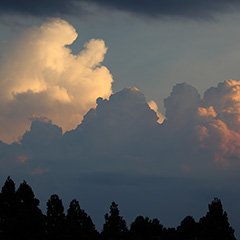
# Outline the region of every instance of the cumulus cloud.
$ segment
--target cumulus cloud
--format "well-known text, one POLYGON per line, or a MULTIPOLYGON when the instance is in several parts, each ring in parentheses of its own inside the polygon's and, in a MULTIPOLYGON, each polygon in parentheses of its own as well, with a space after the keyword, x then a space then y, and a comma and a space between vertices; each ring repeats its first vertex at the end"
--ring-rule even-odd
POLYGON ((117 171, 124 170, 128 165, 128 171, 146 171, 146 164, 154 164, 151 156, 156 144, 156 136, 160 129, 156 112, 151 109, 147 103, 144 95, 136 88, 126 88, 121 91, 111 95, 109 99, 98 98, 96 108, 89 109, 82 122, 77 128, 63 134, 62 129, 47 118, 35 116, 31 118, 32 122, 30 130, 25 133, 18 143, 14 143, 10 145, 3 144, 4 147, 2 153, 5 157, 13 160, 12 167, 16 164, 20 165, 25 172, 39 174, 47 171, 52 172, 64 170, 66 172, 73 172, 82 169, 86 171, 107 171, 114 168, 117 171), (12 150, 8 152, 7 147, 12 150))
POLYGON ((107 50, 104 41, 99 39, 93 39, 86 43, 83 50, 77 55, 72 54, 71 50, 66 46, 72 44, 78 36, 73 26, 61 19, 51 19, 40 26, 30 30, 17 39, 7 45, 7 50, 1 62, 0 67, 1 78, 0 79, 0 138, 5 141, 10 142, 25 131, 28 127, 30 122, 26 120, 34 115, 45 116, 62 127, 64 131, 72 129, 81 121, 83 116, 90 108, 95 106, 95 100, 99 97, 108 98, 112 92, 111 88, 113 79, 108 69, 101 65, 107 50))
POLYGON ((164 106, 166 110, 165 114, 166 116, 167 122, 166 120, 165 125, 169 126, 168 131, 175 132, 182 129, 185 125, 189 124, 192 120, 193 114, 196 111, 197 107, 201 105, 201 101, 200 96, 198 92, 195 88, 188 84, 184 83, 180 84, 178 84, 174 86, 170 95, 170 96, 165 99, 164 100, 164 106))
POLYGON ((205 173, 207 168, 210 175, 217 169, 239 169, 240 158, 239 103, 239 82, 234 80, 226 80, 216 87, 210 88, 205 92, 202 100, 197 89, 185 83, 178 84, 174 86, 170 95, 163 101, 166 109, 166 115, 164 121, 160 123, 157 114, 157 106, 155 102, 147 103, 144 94, 136 88, 126 88, 119 92, 112 94, 109 98, 97 97, 95 106, 90 109, 76 128, 66 132, 48 118, 35 115, 31 117, 31 127, 18 142, 10 145, 1 142, 1 162, 4 167, 6 159, 8 167, 21 166, 22 171, 32 174, 40 174, 63 171, 76 173, 80 171, 88 172, 97 171, 104 172, 115 171, 125 172, 163 174, 167 171, 174 175, 184 174, 193 175, 205 173))
MULTIPOLYGON (((182 158, 188 154, 191 154, 186 158, 191 159, 196 154, 200 156, 204 153, 204 157, 210 161, 227 166, 231 166, 239 158, 240 148, 240 127, 239 123, 240 119, 240 105, 239 90, 240 85, 239 81, 231 80, 226 80, 226 81, 219 83, 217 87, 210 87, 204 94, 203 100, 195 88, 185 83, 175 85, 170 95, 170 96, 164 100, 164 105, 166 109, 166 119, 163 124, 162 129, 166 139, 168 139, 168 145, 175 146, 178 154, 182 154, 182 158)), ((195 164, 194 161, 190 160, 191 164, 195 164)))
POLYGON ((82 123, 74 130, 65 133, 63 137, 65 152, 65 157, 76 158, 76 155, 84 159, 88 159, 88 165, 90 166, 94 165, 98 169, 112 168, 120 170, 125 168, 124 162, 128 165, 128 169, 137 169, 135 165, 137 159, 144 160, 148 155, 151 148, 149 144, 154 143, 155 139, 154 134, 157 130, 159 126, 157 122, 158 117, 154 111, 150 109, 142 92, 141 92, 136 88, 126 88, 121 91, 111 95, 109 100, 100 98, 97 99, 97 107, 92 109, 85 115, 82 123))
POLYGON ((207 90, 204 95, 204 99, 208 107, 209 106, 213 106, 217 114, 219 119, 223 121, 227 124, 228 128, 237 132, 239 131, 240 127, 240 85, 239 81, 233 80, 226 80, 225 82, 219 83, 217 87, 213 87, 207 90))
POLYGON ((33 116, 30 130, 25 133, 18 143, 10 145, 2 144, 3 151, 8 152, 8 156, 22 166, 28 166, 28 171, 40 173, 39 169, 57 171, 61 169, 77 172, 79 168, 88 171, 116 171, 153 172, 159 174, 171 169, 172 174, 193 174, 208 168, 213 170, 216 166, 232 169, 239 165, 240 143, 240 134, 238 126, 239 107, 239 98, 238 93, 239 81, 227 80, 215 87, 206 90, 203 100, 195 88, 185 83, 175 85, 170 95, 164 100, 167 115, 161 125, 156 112, 157 108, 155 102, 147 103, 144 94, 136 88, 126 88, 112 95, 107 99, 100 97, 96 100, 96 107, 91 108, 77 127, 64 133, 61 128, 48 119, 43 117, 33 116), (55 167, 56 162, 58 167, 55 167))
POLYGON ((205 108, 198 108, 197 116, 202 119, 200 128, 203 135, 200 135, 201 142, 205 144, 203 145, 210 150, 214 156, 215 160, 227 164, 234 158, 239 158, 240 148, 240 97, 239 99, 240 82, 235 80, 226 80, 225 82, 219 83, 217 87, 210 88, 205 92, 204 97, 205 108))
MULTIPOLYGON (((126 199, 128 195, 127 204, 135 203, 142 200, 141 210, 146 207, 146 201, 154 204, 153 215, 157 211, 155 206, 162 206, 161 201, 168 206, 170 198, 174 200, 171 204, 179 206, 179 198, 182 202, 181 209, 187 212, 190 203, 195 203, 194 209, 199 210, 199 199, 214 197, 210 194, 223 194, 218 196, 227 198, 232 204, 239 196, 239 187, 235 182, 239 182, 240 152, 240 131, 238 127, 239 81, 228 80, 221 83, 216 87, 207 89, 202 100, 196 88, 184 83, 174 86, 170 96, 165 99, 166 117, 164 122, 160 124, 156 113, 152 108, 156 110, 156 106, 147 103, 144 95, 136 88, 126 88, 119 92, 112 94, 107 100, 100 96, 96 101, 96 106, 90 109, 84 116, 83 120, 76 128, 64 133, 61 128, 45 117, 33 116, 31 127, 18 142, 7 144, 0 141, 0 176, 9 175, 32 180, 40 193, 45 198, 43 202, 54 192, 61 193, 64 198, 74 198, 77 190, 80 199, 84 199, 87 204, 95 206, 94 200, 102 195, 98 204, 109 202, 113 199, 126 199)), ((239 221, 239 217, 235 216, 236 226, 239 221)), ((232 213, 236 212, 236 208, 232 206, 232 213)), ((172 218, 176 219, 176 213, 172 218)), ((98 213, 101 217, 103 213, 98 213)))

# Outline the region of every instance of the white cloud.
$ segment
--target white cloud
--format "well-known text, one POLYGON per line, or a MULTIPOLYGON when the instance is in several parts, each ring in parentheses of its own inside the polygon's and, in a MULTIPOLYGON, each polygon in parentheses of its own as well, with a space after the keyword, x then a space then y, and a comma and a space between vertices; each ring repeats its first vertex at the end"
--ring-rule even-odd
POLYGON ((107 50, 104 41, 99 39, 93 39, 86 43, 83 50, 77 55, 72 54, 71 50, 66 45, 72 44, 78 36, 73 26, 61 19, 51 19, 40 26, 29 30, 7 45, 7 49, 0 65, 0 98, 1 102, 0 107, 0 139, 9 142, 23 133, 29 126, 28 118, 34 115, 39 115, 48 117, 55 123, 61 126, 64 131, 72 129, 81 122, 83 116, 90 108, 95 106, 95 102, 98 97, 108 98, 112 91, 111 89, 113 80, 112 76, 107 68, 101 65, 107 50))

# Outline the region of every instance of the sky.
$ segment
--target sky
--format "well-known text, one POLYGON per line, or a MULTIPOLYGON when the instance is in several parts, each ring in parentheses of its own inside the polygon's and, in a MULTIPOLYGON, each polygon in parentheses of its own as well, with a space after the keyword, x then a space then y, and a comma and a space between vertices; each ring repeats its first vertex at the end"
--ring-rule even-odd
POLYGON ((50 195, 56 193, 63 199, 66 209, 72 198, 77 198, 81 205, 92 218, 98 229, 102 227, 104 216, 112 201, 118 202, 121 215, 130 223, 139 215, 157 217, 165 227, 175 227, 189 214, 197 221, 207 212, 207 205, 216 197, 220 198, 238 238, 240 234, 238 222, 240 214, 239 203, 240 137, 240 84, 239 80, 240 40, 239 22, 240 2, 235 0, 201 1, 176 0, 166 1, 109 1, 83 0, 21 1, 0 2, 0 165, 0 179, 3 184, 9 174, 18 184, 24 179, 31 185, 44 210, 50 195))

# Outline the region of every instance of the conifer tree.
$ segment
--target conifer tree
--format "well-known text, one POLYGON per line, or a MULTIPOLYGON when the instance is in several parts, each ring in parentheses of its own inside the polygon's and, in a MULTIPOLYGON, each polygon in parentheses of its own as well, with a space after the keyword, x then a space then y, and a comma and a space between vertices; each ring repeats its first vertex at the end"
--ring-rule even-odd
POLYGON ((209 209, 205 217, 201 218, 199 222, 200 222, 200 228, 199 239, 202 240, 236 240, 233 229, 230 225, 228 219, 227 214, 223 209, 221 201, 217 198, 214 198, 214 199, 211 204, 207 205, 209 209))
POLYGON ((69 240, 76 239, 88 240, 96 239, 98 235, 98 234, 92 221, 90 217, 90 216, 87 215, 85 211, 80 208, 79 202, 75 199, 70 202, 69 209, 68 209, 66 218, 67 222, 67 236, 69 240))
POLYGON ((18 225, 17 217, 18 203, 15 192, 15 184, 13 180, 9 177, 8 177, 5 182, 2 188, 2 190, 0 194, 0 235, 1 239, 8 240, 13 239, 17 239, 16 230, 16 229, 18 225))
POLYGON ((34 194, 31 187, 24 181, 22 182, 16 192, 16 195, 18 202, 17 216, 18 222, 17 230, 18 238, 21 239, 26 240, 39 239, 39 240, 43 239, 44 235, 44 219, 43 215, 41 211, 38 207, 39 204, 39 200, 35 198, 34 194))
POLYGON ((184 218, 180 225, 180 226, 177 227, 177 232, 176 232, 178 240, 193 240, 197 238, 198 229, 198 225, 192 216, 188 216, 184 218))
POLYGON ((110 216, 109 214, 105 214, 105 222, 103 226, 102 237, 107 240, 113 239, 116 240, 122 240, 127 239, 128 229, 127 230, 125 219, 124 221, 123 217, 119 216, 119 212, 118 205, 114 202, 113 201, 110 207, 110 216))
POLYGON ((147 217, 138 216, 135 220, 131 225, 129 233, 130 233, 130 239, 133 240, 150 240, 161 239, 163 232, 163 228, 162 224, 160 224, 159 220, 155 218, 156 219, 151 220, 147 217))
POLYGON ((50 240, 56 240, 67 239, 65 235, 66 235, 66 224, 64 210, 64 209, 61 198, 60 200, 58 196, 59 195, 53 194, 55 195, 51 195, 51 196, 47 203, 47 216, 46 221, 47 227, 47 239, 50 240))

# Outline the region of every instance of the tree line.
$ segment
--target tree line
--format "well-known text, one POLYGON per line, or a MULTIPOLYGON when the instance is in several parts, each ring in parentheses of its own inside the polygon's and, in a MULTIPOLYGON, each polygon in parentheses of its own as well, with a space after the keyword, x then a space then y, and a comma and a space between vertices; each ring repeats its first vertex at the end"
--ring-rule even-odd
POLYGON ((0 195, 0 239, 3 240, 94 240, 236 240, 234 234, 234 230, 230 225, 228 219, 227 214, 223 209, 220 199, 216 198, 208 205, 208 213, 197 222, 196 222, 192 216, 186 216, 177 228, 165 228, 157 218, 151 219, 147 217, 139 216, 132 222, 128 228, 126 222, 120 214, 117 203, 113 202, 110 206, 109 213, 105 213, 105 221, 101 232, 97 231, 89 215, 80 207, 79 202, 74 198, 71 202, 65 215, 62 201, 57 194, 52 195, 47 202, 47 211, 44 215, 39 207, 39 201, 35 196, 31 187, 24 180, 16 190, 14 181, 8 176, 3 186, 0 195))

